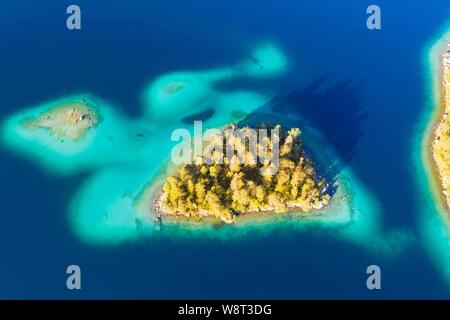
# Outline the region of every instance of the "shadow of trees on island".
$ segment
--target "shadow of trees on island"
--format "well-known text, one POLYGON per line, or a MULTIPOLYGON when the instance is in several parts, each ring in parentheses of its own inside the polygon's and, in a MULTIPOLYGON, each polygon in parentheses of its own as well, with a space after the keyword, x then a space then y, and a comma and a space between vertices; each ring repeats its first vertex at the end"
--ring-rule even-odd
MULTIPOLYGON (((288 91, 287 93, 278 95, 260 107, 238 123, 238 126, 257 126, 263 123, 271 125, 279 124, 286 128, 299 127, 302 132, 302 139, 305 143, 305 149, 316 161, 322 175, 332 182, 336 180, 343 167, 347 165, 352 158, 363 133, 362 126, 367 114, 360 102, 360 92, 363 82, 355 82, 351 80, 341 81, 331 85, 326 85, 326 77, 320 77, 308 85, 288 91), (332 158, 326 150, 333 150, 332 158)), ((183 118, 182 123, 191 124, 196 120, 206 121, 214 115, 216 109, 210 108, 204 111, 183 118)))
POLYGON ((294 89, 287 93, 275 97, 246 118, 240 124, 256 125, 262 122, 270 124, 278 123, 287 128, 294 126, 299 127, 306 142, 305 149, 315 157, 323 158, 318 161, 322 173, 331 181, 335 180, 344 166, 352 159, 360 139, 363 133, 362 126, 367 114, 360 103, 359 92, 363 84, 350 80, 338 82, 331 86, 325 86, 326 77, 322 77, 303 87, 294 89), (307 145, 308 136, 314 136, 313 131, 318 133, 329 147, 331 147, 338 159, 324 159, 323 151, 327 147, 319 145, 307 145))

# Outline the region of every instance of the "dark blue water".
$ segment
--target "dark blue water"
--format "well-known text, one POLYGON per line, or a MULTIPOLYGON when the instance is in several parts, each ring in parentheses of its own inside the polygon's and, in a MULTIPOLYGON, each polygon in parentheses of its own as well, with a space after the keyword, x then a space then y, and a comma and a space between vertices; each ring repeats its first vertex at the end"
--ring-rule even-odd
POLYGON ((370 31, 365 27, 367 1, 340 0, 240 1, 205 0, 187 1, 75 1, 82 9, 82 31, 70 32, 65 27, 66 7, 74 1, 18 1, 3 0, 0 5, 0 118, 24 108, 63 95, 87 91, 120 105, 129 116, 137 116, 141 111, 140 95, 145 85, 157 75, 173 70, 206 68, 233 63, 260 41, 269 40, 276 42, 287 54, 291 62, 289 75, 280 80, 261 83, 257 81, 237 83, 232 85, 269 88, 276 94, 287 95, 298 90, 303 95, 291 95, 292 109, 306 116, 327 135, 358 177, 382 203, 383 222, 387 230, 405 228, 415 234, 415 242, 397 256, 388 258, 369 253, 362 248, 316 232, 284 232, 279 230, 267 235, 229 242, 192 240, 181 242, 168 237, 116 247, 91 247, 80 242, 69 230, 67 208, 73 193, 87 174, 68 178, 55 177, 3 148, 0 152, 1 202, 0 245, 0 297, 41 298, 405 298, 449 298, 450 289, 431 261, 418 234, 416 187, 411 162, 411 141, 426 102, 425 70, 422 64, 423 52, 450 17, 450 2, 445 0, 377 1, 382 10, 382 31, 370 31), (374 292, 366 289, 366 266, 377 263, 382 269, 382 290, 374 292), (66 290, 66 266, 77 263, 82 269, 82 291, 66 290), (340 110, 333 124, 320 119, 336 109, 340 110), (316 105, 321 112, 311 112, 316 105))

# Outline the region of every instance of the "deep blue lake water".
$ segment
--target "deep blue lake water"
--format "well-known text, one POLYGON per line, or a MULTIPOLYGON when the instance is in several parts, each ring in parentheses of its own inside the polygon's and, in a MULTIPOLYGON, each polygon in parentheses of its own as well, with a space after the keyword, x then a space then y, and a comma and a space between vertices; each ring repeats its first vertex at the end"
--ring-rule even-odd
POLYGON ((317 232, 285 232, 278 230, 264 236, 229 242, 193 240, 178 241, 169 237, 113 247, 92 247, 80 242, 68 227, 67 207, 72 195, 89 172, 73 177, 56 177, 6 149, 0 148, 1 205, 0 214, 0 298, 370 298, 450 298, 450 286, 431 259, 419 232, 420 201, 411 158, 412 140, 428 99, 425 80, 427 70, 423 63, 424 50, 437 38, 450 17, 450 2, 446 0, 376 1, 382 11, 382 30, 370 31, 366 27, 368 1, 339 0, 229 1, 222 0, 108 1, 76 1, 82 12, 82 31, 68 31, 65 26, 66 7, 74 1, 18 1, 3 0, 0 5, 0 118, 49 99, 80 92, 91 92, 123 108, 124 113, 135 118, 141 111, 141 93, 150 80, 165 72, 186 69, 203 69, 233 63, 260 41, 271 40, 281 47, 291 61, 289 73, 277 80, 235 82, 227 86, 271 89, 276 94, 285 94, 294 90, 304 90, 297 104, 328 136, 336 133, 335 148, 350 159, 347 164, 382 204, 382 220, 386 231, 402 228, 414 234, 413 242, 393 258, 374 254, 363 248, 317 232), (366 266, 377 263, 382 269, 382 291, 371 291, 366 288, 366 266), (82 291, 66 290, 66 266, 77 263, 82 269, 82 291), (319 122, 329 113, 339 110, 333 124, 319 122), (319 83, 319 94, 312 86, 319 83), (365 114, 362 119, 351 116, 365 114))

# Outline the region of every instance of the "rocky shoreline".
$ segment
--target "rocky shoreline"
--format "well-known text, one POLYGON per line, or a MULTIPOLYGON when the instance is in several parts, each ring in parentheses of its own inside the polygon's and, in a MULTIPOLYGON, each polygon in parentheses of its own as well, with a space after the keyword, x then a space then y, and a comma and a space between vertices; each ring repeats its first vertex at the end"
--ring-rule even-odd
MULTIPOLYGON (((312 205, 313 209, 312 211, 303 210, 301 204, 291 203, 287 204, 288 209, 285 211, 279 212, 272 208, 259 209, 243 212, 241 212, 228 221, 220 220, 225 224, 230 224, 239 223, 240 220, 255 219, 259 217, 266 217, 292 213, 296 213, 300 216, 306 215, 311 216, 316 212, 326 207, 327 203, 320 203, 317 205, 312 205)), ((192 219, 181 212, 166 210, 163 205, 164 199, 167 196, 161 188, 158 188, 151 197, 152 211, 154 214, 154 222, 162 228, 163 222, 169 222, 166 220, 192 222, 192 219)), ((214 217, 212 213, 205 210, 199 214, 200 218, 195 219, 196 222, 208 222, 217 224, 218 220, 214 217)))

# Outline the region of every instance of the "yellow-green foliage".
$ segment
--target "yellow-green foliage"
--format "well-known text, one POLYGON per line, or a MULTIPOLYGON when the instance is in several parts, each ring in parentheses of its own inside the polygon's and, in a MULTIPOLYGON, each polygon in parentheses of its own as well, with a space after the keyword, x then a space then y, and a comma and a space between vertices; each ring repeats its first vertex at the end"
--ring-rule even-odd
MULTIPOLYGON (((284 132, 279 125, 275 127, 279 129, 279 137, 268 134, 266 141, 270 146, 271 139, 279 138, 280 156, 278 173, 271 175, 262 175, 260 169, 266 169, 270 167, 269 162, 264 164, 248 162, 238 164, 234 162, 236 156, 229 162, 225 156, 223 164, 195 164, 182 166, 175 177, 169 177, 163 187, 164 195, 162 205, 164 210, 190 217, 212 216, 227 223, 233 222, 236 215, 252 212, 268 211, 279 212, 285 212, 293 208, 306 212, 327 204, 330 198, 327 192, 327 184, 325 180, 319 177, 310 159, 305 155, 299 137, 300 129, 292 129, 288 132, 284 132)), ((236 149, 244 148, 249 152, 249 146, 245 142, 234 141, 236 149)), ((225 139, 231 138, 224 130, 225 139)), ((237 128, 232 125, 226 128, 237 128)), ((253 156, 248 152, 248 157, 253 156)))

